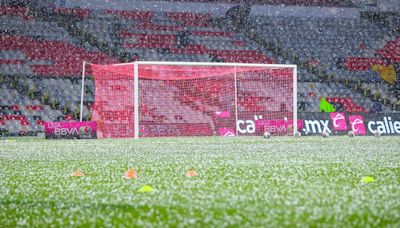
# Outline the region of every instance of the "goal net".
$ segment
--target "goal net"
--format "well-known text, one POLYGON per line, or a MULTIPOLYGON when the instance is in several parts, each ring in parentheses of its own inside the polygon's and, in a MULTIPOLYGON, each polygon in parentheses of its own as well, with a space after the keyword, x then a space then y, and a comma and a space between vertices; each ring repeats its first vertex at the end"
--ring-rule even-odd
MULTIPOLYGON (((292 135, 297 129, 297 109, 296 90, 297 84, 296 65, 288 65, 209 63, 153 62, 140 62, 135 63, 107 65, 84 64, 83 84, 86 72, 93 75, 95 84, 92 120, 97 122, 97 134, 99 138, 179 136, 223 136, 262 135, 266 130, 273 135, 292 135)), ((82 93, 82 103, 84 100, 84 93, 82 93)))

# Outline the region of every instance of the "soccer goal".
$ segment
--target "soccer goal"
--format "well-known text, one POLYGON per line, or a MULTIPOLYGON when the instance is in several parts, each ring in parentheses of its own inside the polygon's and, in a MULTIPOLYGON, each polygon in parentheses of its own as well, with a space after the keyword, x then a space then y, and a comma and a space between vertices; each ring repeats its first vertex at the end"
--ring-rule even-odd
POLYGON ((291 135, 297 131, 297 70, 296 65, 263 64, 221 63, 197 62, 153 62, 140 61, 131 63, 107 65, 98 65, 84 62, 82 74, 82 89, 81 108, 85 100, 85 78, 93 75, 94 83, 94 104, 91 113, 91 120, 97 122, 97 136, 101 138, 181 136, 226 136, 261 135, 267 131, 274 135, 291 135))

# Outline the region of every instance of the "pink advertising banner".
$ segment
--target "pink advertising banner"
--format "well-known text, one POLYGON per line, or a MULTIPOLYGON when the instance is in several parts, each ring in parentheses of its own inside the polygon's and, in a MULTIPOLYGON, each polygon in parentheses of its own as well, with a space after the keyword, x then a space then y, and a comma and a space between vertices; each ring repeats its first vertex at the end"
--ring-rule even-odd
POLYGON ((367 134, 364 122, 363 116, 359 115, 353 115, 348 117, 351 128, 355 135, 365 135, 367 134))
POLYGON ((44 122, 45 133, 45 137, 48 139, 65 139, 71 138, 84 139, 91 139, 96 138, 96 128, 97 130, 96 122, 89 121, 87 122, 44 122))
POLYGON ((346 121, 346 117, 344 113, 336 112, 332 112, 334 113, 330 113, 330 117, 332 122, 332 126, 333 130, 338 131, 344 131, 348 130, 347 124, 346 121))

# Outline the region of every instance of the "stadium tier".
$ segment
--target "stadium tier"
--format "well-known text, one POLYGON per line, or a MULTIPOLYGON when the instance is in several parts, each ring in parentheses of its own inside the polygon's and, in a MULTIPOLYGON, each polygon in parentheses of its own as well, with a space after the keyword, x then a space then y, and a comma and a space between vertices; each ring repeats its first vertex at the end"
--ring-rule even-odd
POLYGON ((140 60, 153 61, 190 61, 205 62, 218 60, 226 62, 269 63, 275 62, 271 58, 264 54, 254 42, 242 35, 232 31, 227 31, 213 26, 213 21, 211 15, 207 14, 177 13, 157 13, 156 15, 150 12, 105 11, 93 13, 91 18, 86 18, 80 22, 81 27, 86 31, 97 36, 103 41, 110 43, 121 51, 138 54, 140 60), (111 17, 116 22, 112 24, 109 23, 111 17))
MULTIPOLYGON (((399 88, 396 78, 399 61, 400 37, 390 28, 376 24, 365 18, 315 17, 250 14, 249 20, 242 24, 234 24, 229 15, 192 11, 163 11, 158 9, 134 10, 55 7, 47 9, 25 6, 0 6, 0 44, 1 104, 1 128, 5 128, 14 134, 20 126, 29 126, 19 132, 40 131, 41 121, 54 120, 77 120, 80 113, 80 105, 82 62, 105 64, 134 61, 213 62, 298 64, 298 110, 304 112, 320 112, 320 98, 324 98, 338 109, 351 113, 386 112, 399 110, 399 88)), ((187 105, 180 110, 185 115, 170 113, 167 118, 184 122, 187 116, 205 115, 193 113, 199 102, 207 109, 207 100, 197 100, 188 94, 176 97, 172 91, 159 91, 159 95, 165 97, 172 107, 176 103, 187 105)), ((278 1, 248 1, 252 4, 311 7, 316 6, 354 8, 351 1, 278 1)), ((85 98, 83 113, 84 119, 90 119, 95 96, 94 80, 90 76, 86 81, 84 90, 85 98)), ((238 97, 238 108, 259 111, 264 107, 258 106, 260 96, 252 92, 238 97)), ((162 116, 149 99, 145 117, 149 120, 162 116)), ((236 3, 236 1, 212 1, 210 8, 216 2, 220 4, 236 3)), ((210 98, 219 95, 210 93, 210 98)), ((179 91, 179 84, 174 87, 179 91)))
MULTIPOLYGON (((297 6, 295 5, 302 6, 314 6, 335 7, 352 7, 355 5, 349 0, 311 0, 313 1, 307 0, 246 0, 245 2, 248 4, 270 5, 286 5, 290 6, 292 5, 297 6)), ((232 3, 239 4, 243 3, 243 0, 189 0, 172 0, 178 2, 180 1, 185 2, 203 2, 224 3, 232 3)))
MULTIPOLYGON (((360 94, 366 94, 366 89, 376 98, 361 97, 365 106, 363 110, 371 110, 372 105, 376 100, 385 102, 398 103, 398 94, 393 83, 383 80, 383 73, 373 69, 373 65, 399 64, 397 49, 399 41, 394 32, 383 26, 376 25, 365 19, 339 18, 316 18, 280 17, 271 17, 260 16, 252 18, 251 25, 264 40, 270 41, 287 56, 298 59, 300 64, 313 70, 316 74, 327 78, 323 80, 334 80, 349 83, 362 82, 363 87, 351 90, 346 94, 339 83, 325 83, 324 88, 319 88, 316 93, 312 93, 317 99, 321 97, 318 92, 332 91, 334 96, 345 97, 350 96, 359 100, 360 94)), ((310 99, 303 100, 300 96, 299 102, 305 102, 307 106, 314 107, 315 105, 309 104, 310 99)), ((299 79, 306 79, 300 74, 299 79)), ((391 110, 389 106, 385 111, 391 110)))

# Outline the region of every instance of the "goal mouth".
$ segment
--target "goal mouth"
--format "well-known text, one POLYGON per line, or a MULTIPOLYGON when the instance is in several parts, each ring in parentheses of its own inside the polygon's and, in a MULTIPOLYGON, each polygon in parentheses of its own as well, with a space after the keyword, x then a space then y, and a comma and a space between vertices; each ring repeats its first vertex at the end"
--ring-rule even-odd
MULTIPOLYGON (((94 103, 92 115, 92 120, 97 122, 98 126, 97 136, 106 138, 176 136, 221 136, 262 135, 267 128, 267 124, 273 122, 286 121, 283 127, 270 127, 272 135, 290 135, 297 131, 297 88, 296 65, 265 64, 209 63, 171 62, 139 62, 123 64, 103 65, 90 64, 90 70, 94 77, 95 84, 94 103)), ((85 76, 85 68, 88 64, 84 64, 83 80, 85 76)))

